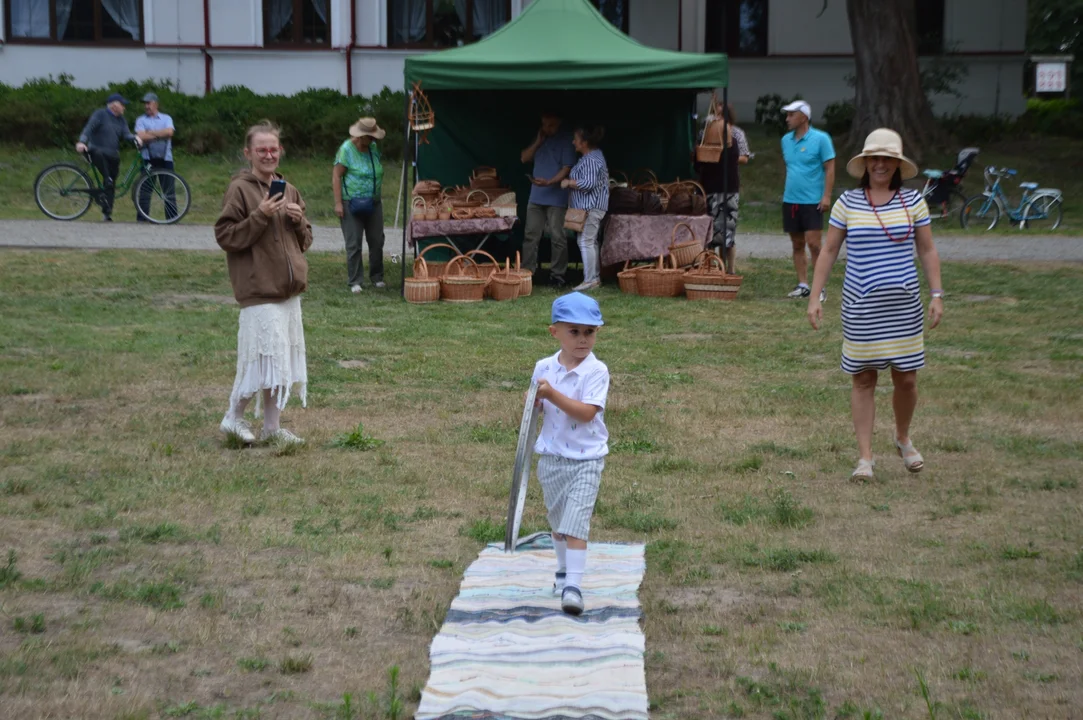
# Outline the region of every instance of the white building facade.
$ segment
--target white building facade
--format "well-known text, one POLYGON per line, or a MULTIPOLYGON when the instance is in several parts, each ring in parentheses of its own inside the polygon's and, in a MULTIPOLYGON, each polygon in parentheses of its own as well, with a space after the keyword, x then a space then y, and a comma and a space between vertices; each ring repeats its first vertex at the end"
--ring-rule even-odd
MULTIPOLYGON (((521 13, 532 0, 0 0, 3 20, 0 41, 0 82, 17 86, 33 78, 69 74, 78 87, 103 87, 130 79, 169 80, 181 93, 200 94, 229 85, 243 85, 260 94, 291 94, 307 88, 332 88, 348 94, 371 95, 386 87, 402 89, 405 56, 478 40, 521 13)), ((730 98, 741 117, 750 120, 757 97, 765 94, 802 95, 818 115, 828 103, 853 98, 848 81, 854 70, 846 0, 628 0, 592 0, 614 24, 645 45, 687 52, 719 51, 730 54, 730 98)), ((959 89, 963 97, 936 97, 937 113, 1020 114, 1025 107, 1022 89, 1026 26, 1026 0, 917 0, 919 48, 924 61, 943 52, 967 70, 959 89)))

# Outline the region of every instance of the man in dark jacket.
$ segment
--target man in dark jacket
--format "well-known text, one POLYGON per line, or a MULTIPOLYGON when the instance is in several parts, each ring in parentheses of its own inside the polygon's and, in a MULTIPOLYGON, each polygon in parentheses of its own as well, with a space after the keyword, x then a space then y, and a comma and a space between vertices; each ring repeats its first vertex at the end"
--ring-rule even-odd
POLYGON ((95 111, 90 117, 80 136, 75 148, 78 153, 89 152, 91 161, 102 175, 105 192, 102 202, 104 221, 112 221, 115 181, 119 171, 119 152, 121 140, 132 142, 141 147, 143 143, 131 132, 123 115, 128 102, 121 94, 115 93, 108 97, 106 106, 95 111))

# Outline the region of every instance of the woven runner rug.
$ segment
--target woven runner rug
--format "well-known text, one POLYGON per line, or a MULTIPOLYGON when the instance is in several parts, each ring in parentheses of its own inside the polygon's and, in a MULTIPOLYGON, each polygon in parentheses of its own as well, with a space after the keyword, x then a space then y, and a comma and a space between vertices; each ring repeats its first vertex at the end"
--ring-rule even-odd
POLYGON ((641 612, 636 595, 645 569, 643 544, 590 543, 583 586, 586 611, 576 618, 560 610, 560 598, 552 593, 555 553, 548 533, 523 538, 516 553, 505 554, 501 543, 487 546, 465 572, 463 583, 430 650, 431 674, 415 716, 416 720, 646 720, 648 705, 644 665, 645 638, 638 624, 641 612))

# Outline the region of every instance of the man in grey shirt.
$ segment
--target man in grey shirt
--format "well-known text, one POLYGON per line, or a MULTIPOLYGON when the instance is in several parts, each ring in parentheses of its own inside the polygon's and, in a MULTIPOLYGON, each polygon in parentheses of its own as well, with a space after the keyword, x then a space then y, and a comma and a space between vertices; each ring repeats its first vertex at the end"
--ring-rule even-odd
POLYGON ((107 98, 106 107, 97 109, 90 117, 80 136, 75 148, 80 153, 89 152, 91 163, 102 173, 105 192, 102 200, 103 220, 111 222, 114 197, 115 181, 119 171, 119 151, 121 139, 131 142, 142 148, 142 142, 131 132, 123 115, 128 102, 121 94, 115 93, 107 98))
POLYGON ((561 131, 561 117, 551 112, 542 115, 540 129, 534 142, 520 153, 522 163, 533 162, 532 185, 529 199, 524 233, 523 266, 535 273, 537 269, 538 248, 543 232, 547 230, 551 238, 550 283, 558 288, 563 286, 568 257, 564 222, 568 201, 568 191, 560 187, 561 181, 567 178, 576 159, 571 134, 561 131))

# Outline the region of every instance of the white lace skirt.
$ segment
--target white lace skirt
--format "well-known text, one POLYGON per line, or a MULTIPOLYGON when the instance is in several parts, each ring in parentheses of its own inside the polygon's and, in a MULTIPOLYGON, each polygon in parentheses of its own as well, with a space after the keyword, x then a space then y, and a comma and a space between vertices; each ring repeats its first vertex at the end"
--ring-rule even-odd
POLYGON ((306 405, 307 376, 306 353, 299 295, 282 302, 257 305, 241 309, 239 320, 237 360, 237 373, 230 400, 233 408, 243 398, 256 397, 254 412, 258 418, 262 413, 262 390, 270 389, 279 409, 286 407, 292 389, 296 389, 302 404, 306 405))

